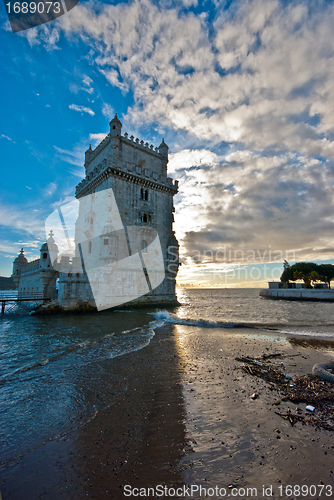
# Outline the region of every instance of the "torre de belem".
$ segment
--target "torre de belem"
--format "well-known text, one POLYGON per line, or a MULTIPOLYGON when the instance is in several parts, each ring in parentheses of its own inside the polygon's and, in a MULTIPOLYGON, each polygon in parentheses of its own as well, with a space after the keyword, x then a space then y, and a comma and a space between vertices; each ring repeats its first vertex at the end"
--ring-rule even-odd
POLYGON ((76 186, 75 201, 78 205, 78 214, 73 227, 75 253, 63 250, 59 235, 64 229, 68 243, 71 235, 66 230, 66 215, 72 207, 59 210, 60 220, 58 226, 53 215, 47 219, 46 230, 50 232, 47 242, 41 249, 41 258, 29 264, 22 253, 14 262, 13 274, 20 294, 35 290, 41 291, 64 309, 74 309, 87 306, 103 309, 126 302, 131 305, 177 304, 175 288, 179 261, 179 247, 173 230, 174 214, 173 196, 178 192, 178 182, 167 176, 168 148, 163 139, 159 147, 155 148, 147 142, 122 133, 122 124, 116 115, 110 122, 110 132, 94 150, 90 147, 85 153, 85 178, 76 186), (113 289, 113 296, 123 287, 123 298, 117 301, 107 300, 101 307, 100 302, 113 289), (107 281, 102 279, 107 270, 115 264, 118 268, 107 281), (100 268, 93 281, 91 267, 100 268), (142 273, 133 275, 130 271, 137 266, 142 273), (95 255, 94 266, 91 256, 95 255))

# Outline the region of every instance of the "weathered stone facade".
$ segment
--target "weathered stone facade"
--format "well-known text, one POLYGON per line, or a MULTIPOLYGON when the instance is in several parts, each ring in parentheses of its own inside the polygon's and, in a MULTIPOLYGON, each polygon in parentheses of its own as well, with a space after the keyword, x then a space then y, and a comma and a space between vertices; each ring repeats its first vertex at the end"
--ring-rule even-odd
MULTIPOLYGON (((124 227, 133 226, 140 226, 155 229, 159 236, 165 269, 165 277, 162 283, 155 289, 131 302, 131 304, 168 304, 176 303, 175 286, 175 280, 179 264, 178 255, 178 245, 173 229, 174 214, 173 197, 178 191, 178 182, 167 177, 168 147, 163 140, 157 149, 127 134, 121 135, 122 125, 117 116, 110 123, 110 132, 93 151, 90 146, 85 155, 85 163, 86 177, 76 188, 76 196, 79 201, 84 197, 100 191, 112 189, 121 219, 124 227)), ((82 272, 80 258, 78 251, 73 261, 68 263, 66 272, 60 272, 58 300, 61 307, 70 308, 80 305, 95 305, 93 296, 86 273, 82 272)), ((87 235, 90 231, 89 225, 93 226, 99 218, 99 213, 93 213, 91 221, 79 222, 86 224, 83 232, 87 235)), ((101 237, 103 232, 110 234, 111 229, 102 230, 101 237)))

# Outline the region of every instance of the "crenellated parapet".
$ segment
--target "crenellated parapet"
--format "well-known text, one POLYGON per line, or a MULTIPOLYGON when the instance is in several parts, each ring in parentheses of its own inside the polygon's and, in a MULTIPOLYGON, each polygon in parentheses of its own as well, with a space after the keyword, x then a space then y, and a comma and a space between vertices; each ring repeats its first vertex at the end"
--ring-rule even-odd
MULTIPOLYGON (((132 135, 129 137, 128 133, 126 133, 120 137, 120 141, 131 146, 138 148, 143 151, 152 154, 157 158, 166 158, 165 154, 166 150, 162 149, 160 152, 160 147, 154 147, 154 145, 139 139, 138 137, 136 138, 132 135)), ((96 147, 95 149, 91 149, 91 144, 89 148, 85 153, 85 166, 88 166, 90 162, 96 158, 111 142, 111 137, 109 133, 96 147)), ((167 149, 168 152, 168 145, 167 149)))
POLYGON ((110 175, 117 177, 121 177, 130 182, 149 187, 158 191, 167 191, 174 195, 178 192, 178 181, 169 177, 165 178, 155 172, 152 172, 137 165, 125 164, 119 164, 115 165, 112 161, 107 164, 101 164, 97 167, 80 182, 76 187, 76 196, 79 197, 84 195, 92 189, 97 189, 99 185, 103 183, 110 175))
POLYGON ((85 153, 85 165, 86 177, 91 174, 106 156, 111 155, 117 162, 122 163, 124 160, 129 163, 134 163, 139 166, 143 163, 147 163, 147 169, 163 175, 162 177, 167 176, 168 151, 168 147, 163 138, 160 145, 154 148, 153 144, 135 137, 126 133, 123 135, 121 134, 122 124, 116 114, 114 119, 110 121, 110 132, 93 150, 90 145, 88 149, 85 153))

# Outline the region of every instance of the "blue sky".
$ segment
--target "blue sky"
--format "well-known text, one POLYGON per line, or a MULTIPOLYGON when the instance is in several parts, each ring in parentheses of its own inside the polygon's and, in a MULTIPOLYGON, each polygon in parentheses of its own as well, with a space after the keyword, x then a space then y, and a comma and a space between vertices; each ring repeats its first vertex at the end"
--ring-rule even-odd
POLYGON ((10 276, 13 259, 23 245, 28 259, 36 258, 44 238, 44 220, 57 206, 69 200, 83 175, 84 152, 90 143, 94 147, 108 131, 108 123, 116 111, 123 122, 123 130, 158 146, 163 135, 170 149, 169 174, 180 181, 180 192, 175 199, 177 236, 180 241, 183 265, 180 271, 180 283, 207 286, 257 286, 278 275, 283 259, 332 261, 334 249, 334 205, 333 192, 334 170, 334 6, 332 2, 257 0, 250 1, 192 0, 143 0, 103 2, 81 0, 73 10, 57 20, 18 34, 11 33, 4 6, 0 9, 1 71, 1 94, 0 275, 10 276), (263 263, 276 270, 267 276, 263 263))

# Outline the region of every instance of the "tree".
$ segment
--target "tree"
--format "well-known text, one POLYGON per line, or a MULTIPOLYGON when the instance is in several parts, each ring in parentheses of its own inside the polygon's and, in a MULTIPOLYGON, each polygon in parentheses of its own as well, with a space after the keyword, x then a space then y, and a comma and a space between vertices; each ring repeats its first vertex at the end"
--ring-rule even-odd
POLYGON ((284 261, 283 266, 284 270, 280 278, 281 282, 286 283, 287 283, 291 280, 292 282, 293 278, 293 272, 291 271, 291 267, 289 263, 285 260, 284 261))
POLYGON ((298 262, 291 266, 291 270, 293 274, 293 281, 295 281, 299 279, 304 281, 306 288, 312 288, 311 281, 311 277, 312 273, 317 271, 318 265, 314 263, 308 262, 298 262))
POLYGON ((331 264, 320 264, 318 267, 318 271, 322 278, 322 282, 323 281, 327 283, 329 288, 331 288, 330 285, 331 280, 334 280, 334 266, 331 264))
POLYGON ((317 283, 320 282, 324 281, 323 277, 320 275, 318 271, 312 271, 308 276, 309 279, 313 286, 317 287, 317 283))
POLYGON ((322 275, 319 271, 319 265, 315 263, 309 262, 300 262, 290 265, 284 260, 284 270, 281 276, 281 281, 285 283, 292 281, 303 280, 307 288, 312 288, 311 282, 314 282, 323 280, 322 275))

